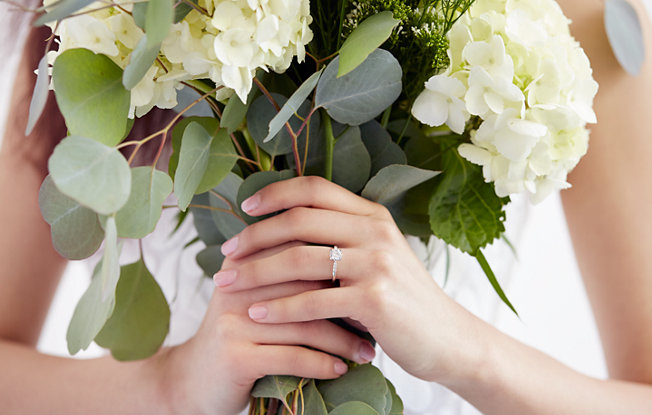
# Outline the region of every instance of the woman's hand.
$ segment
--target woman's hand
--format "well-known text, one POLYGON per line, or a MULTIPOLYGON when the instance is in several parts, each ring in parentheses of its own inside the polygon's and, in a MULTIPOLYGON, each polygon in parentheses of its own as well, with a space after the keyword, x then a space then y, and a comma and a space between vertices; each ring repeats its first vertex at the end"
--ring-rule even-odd
MULTIPOLYGON (((192 414, 236 414, 245 407, 253 384, 257 379, 269 374, 328 379, 337 377, 346 372, 347 365, 332 354, 363 363, 370 361, 373 357, 373 349, 368 342, 325 320, 306 322, 286 322, 279 324, 261 324, 249 319, 248 309, 253 304, 324 288, 327 284, 316 281, 294 281, 260 287, 250 287, 233 294, 225 294, 222 290, 216 289, 201 327, 195 337, 183 345, 170 349, 161 356, 161 362, 167 369, 171 380, 165 387, 172 402, 172 412, 192 414), (322 351, 312 350, 301 346, 308 346, 322 351)), ((284 251, 295 249, 297 244, 287 244, 257 254, 243 260, 225 259, 224 270, 231 270, 246 266, 250 261, 261 261, 272 254, 281 255, 284 251)))
POLYGON ((388 355, 414 376, 435 381, 458 367, 464 347, 462 339, 472 335, 468 319, 460 320, 467 314, 443 293, 415 255, 385 208, 355 195, 340 187, 318 177, 301 177, 269 185, 244 202, 242 208, 250 215, 257 216, 285 210, 285 212, 252 225, 223 245, 223 253, 232 261, 215 276, 221 291, 237 296, 239 292, 298 280, 311 281, 330 280, 332 265, 328 255, 332 245, 336 245, 343 250, 343 259, 338 262, 337 277, 341 286, 322 289, 311 289, 274 299, 256 301, 247 311, 252 320, 264 324, 282 324, 317 321, 327 318, 341 317, 355 319, 372 334, 388 355), (264 257, 242 262, 252 254, 297 240, 326 246, 297 245, 264 257))

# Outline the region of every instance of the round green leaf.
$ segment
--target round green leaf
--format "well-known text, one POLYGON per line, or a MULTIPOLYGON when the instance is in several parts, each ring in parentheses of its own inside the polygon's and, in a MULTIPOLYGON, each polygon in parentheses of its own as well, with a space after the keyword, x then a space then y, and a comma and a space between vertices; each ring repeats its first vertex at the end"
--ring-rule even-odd
POLYGON ((154 354, 162 344, 168 332, 169 327, 170 311, 162 291, 142 260, 122 267, 121 274, 115 293, 115 306, 112 314, 95 339, 100 346, 110 349, 113 356, 119 360, 133 360, 146 358, 154 354))
POLYGON ((243 181, 241 177, 231 172, 227 176, 220 184, 209 193, 209 198, 210 206, 215 209, 211 210, 211 215, 216 226, 220 233, 226 238, 230 238, 239 233, 246 227, 246 223, 242 217, 244 214, 240 209, 237 203, 237 197, 238 191, 243 181))
POLYGON ((398 395, 394 386, 390 381, 386 379, 387 384, 389 391, 391 402, 390 408, 386 415, 403 415, 404 411, 404 407, 403 403, 401 399, 398 395))
POLYGON ((352 125, 360 125, 376 117, 388 107, 399 97, 402 87, 401 81, 402 75, 402 70, 399 63, 390 52, 380 49, 375 49, 364 62, 351 72, 339 78, 337 76, 339 57, 335 59, 327 66, 322 75, 317 86, 315 98, 315 106, 324 108, 333 119, 341 123, 352 125))
POLYGON ((67 346, 69 353, 73 355, 80 351, 86 349, 100 331, 110 316, 113 311, 114 303, 114 296, 110 296, 104 300, 102 297, 102 281, 98 274, 102 264, 98 264, 93 275, 91 283, 80 299, 75 309, 66 334, 67 346))
POLYGON ((329 415, 379 415, 383 413, 376 410, 367 404, 363 402, 355 401, 350 401, 338 406, 329 413, 329 415))
MULTIPOLYGON (((386 398, 388 387, 384 377, 379 369, 369 364, 364 364, 352 368, 344 375, 337 379, 322 382, 317 386, 324 399, 327 409, 332 410, 343 404, 349 403, 351 401, 360 401, 365 403, 379 413, 384 413, 386 398)), ((342 414, 350 414, 354 412, 339 412, 342 414)))
POLYGON ((374 120, 360 126, 362 140, 371 157, 371 176, 375 175, 383 168, 389 165, 396 164, 406 164, 407 160, 406 156, 401 147, 393 141, 388 131, 381 126, 381 124, 374 120))
POLYGON ((104 232, 100 224, 96 213, 61 193, 54 184, 50 176, 46 176, 39 192, 39 203, 42 214, 47 223, 51 225, 51 236, 54 247, 61 255, 69 259, 76 260, 87 258, 97 251, 104 237, 104 232))
POLYGON ((226 129, 220 129, 213 137, 210 146, 206 170, 198 187, 194 193, 203 193, 217 186, 228 174, 232 170, 238 159, 233 143, 226 129))
POLYGON ((71 49, 64 52, 56 59, 53 69, 53 80, 57 104, 63 115, 71 135, 77 135, 90 138, 110 146, 114 145, 122 140, 127 130, 127 123, 130 104, 130 93, 121 84, 122 70, 110 59, 103 55, 97 54, 85 49, 71 49))
POLYGON ((163 172, 146 166, 133 168, 131 172, 132 182, 131 193, 127 202, 116 214, 116 221, 118 236, 128 238, 142 238, 153 231, 161 215, 163 203, 172 191, 173 183, 169 176, 163 172))
POLYGON ((434 177, 440 173, 435 171, 420 169, 409 165, 395 164, 383 168, 373 177, 368 182, 362 192, 362 196, 368 199, 381 204, 387 205, 395 201, 404 195, 410 189, 434 177))
POLYGON ((122 79, 122 85, 128 90, 132 89, 141 81, 155 61, 160 50, 160 44, 151 45, 146 33, 140 40, 137 45, 131 53, 129 63, 125 69, 122 79))
POLYGON ((221 252, 221 245, 209 245, 204 249, 197 254, 196 257, 197 264, 201 267, 205 274, 207 276, 211 277, 221 269, 224 258, 225 258, 221 252))
POLYGON ((208 246, 215 245, 220 245, 227 240, 226 239, 217 227, 213 219, 210 208, 210 202, 208 192, 193 196, 191 207, 188 209, 191 211, 194 225, 198 233, 198 237, 208 246))
POLYGON ((48 162, 50 174, 56 186, 61 192, 98 213, 107 215, 117 211, 126 203, 130 193, 131 185, 131 175, 128 163, 118 150, 87 138, 76 136, 70 136, 61 141, 56 147, 48 162))
POLYGON ((185 129, 190 123, 195 122, 199 123, 202 126, 212 135, 216 133, 220 127, 219 121, 215 118, 211 117, 185 117, 176 123, 172 131, 172 144, 173 152, 170 158, 168 166, 168 172, 171 177, 175 176, 178 165, 182 139, 185 129))
POLYGON ((369 154, 360 137, 360 129, 357 127, 350 127, 342 133, 335 143, 333 159, 333 182, 342 186, 353 192, 357 192, 363 188, 369 178, 371 166, 371 160, 369 154))
POLYGON ((212 137, 201 124, 192 121, 184 130, 179 156, 179 162, 175 173, 174 182, 174 192, 179 202, 179 209, 185 210, 196 192, 202 180, 207 169, 210 150, 212 141, 212 137))
POLYGON ((326 407, 323 399, 315 384, 315 380, 310 380, 302 389, 304 398, 299 400, 297 414, 323 415, 327 415, 326 407))
POLYGON ((390 11, 385 11, 371 15, 359 24, 346 39, 341 48, 339 54, 340 58, 337 77, 340 77, 350 72, 360 65, 365 60, 369 54, 382 45, 389 37, 396 26, 400 21, 393 18, 393 13, 390 11))
POLYGON ((258 399, 262 397, 279 399, 287 405, 287 396, 292 392, 298 389, 302 378, 291 376, 266 376, 256 381, 250 395, 258 399))

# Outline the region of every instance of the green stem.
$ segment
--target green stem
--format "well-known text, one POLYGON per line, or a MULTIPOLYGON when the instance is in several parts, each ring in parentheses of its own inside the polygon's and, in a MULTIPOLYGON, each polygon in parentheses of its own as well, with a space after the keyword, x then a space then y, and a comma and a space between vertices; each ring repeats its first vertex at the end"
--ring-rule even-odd
POLYGON ((333 155, 334 151, 335 139, 333 132, 331 120, 327 113, 324 111, 322 111, 322 119, 324 123, 325 135, 325 142, 326 146, 325 151, 325 175, 324 177, 330 181, 332 181, 333 165, 333 155))
POLYGON ((517 317, 520 317, 516 310, 507 297, 496 278, 496 277, 487 260, 479 248, 474 255, 478 262, 488 279, 494 289, 503 302, 512 310, 517 317))
POLYGON ((384 129, 386 129, 389 122, 389 120, 391 113, 392 108, 390 105, 383 113, 381 120, 381 124, 384 129))

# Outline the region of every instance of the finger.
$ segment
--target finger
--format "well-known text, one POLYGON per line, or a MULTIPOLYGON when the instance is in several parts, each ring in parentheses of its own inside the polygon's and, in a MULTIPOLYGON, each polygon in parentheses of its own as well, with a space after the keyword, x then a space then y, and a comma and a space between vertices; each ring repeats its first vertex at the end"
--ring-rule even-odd
POLYGON ((306 378, 325 379, 331 379, 336 378, 345 373, 348 369, 347 365, 340 359, 323 352, 312 350, 299 346, 264 345, 256 348, 256 352, 252 358, 255 362, 255 367, 262 369, 257 375, 258 378, 268 375, 288 375, 306 378))
POLYGON ((230 257, 225 258, 222 264, 222 269, 234 267, 242 263, 249 261, 267 257, 274 255, 286 249, 297 246, 303 246, 307 243, 300 241, 291 241, 286 243, 263 250, 260 251, 245 258, 238 259, 234 259, 230 257))
POLYGON ((251 289, 250 290, 228 293, 221 289, 216 288, 213 293, 214 299, 211 303, 216 309, 227 310, 244 310, 252 304, 256 302, 266 301, 272 299, 296 295, 308 291, 318 290, 332 287, 331 282, 321 281, 292 281, 288 282, 251 289))
MULTIPOLYGON (((237 291, 297 280, 332 280, 334 263, 330 258, 332 248, 320 246, 297 246, 282 251, 274 255, 244 263, 242 265, 225 269, 214 275, 215 284, 228 292, 237 291)), ((392 256, 384 251, 353 248, 341 249, 342 255, 341 260, 337 261, 335 277, 345 284, 350 280, 354 281, 370 277, 378 278, 392 273, 394 260, 392 256)))
POLYGON ((251 225, 222 245, 222 253, 226 256, 236 259, 244 257, 259 251, 292 241, 300 241, 317 244, 328 245, 337 245, 343 247, 359 246, 363 245, 367 247, 395 245, 399 240, 404 243, 403 237, 394 222, 331 211, 312 208, 298 207, 251 225))
POLYGON ((386 215, 387 211, 380 205, 363 198, 319 176, 302 176, 268 185, 243 202, 241 209, 252 216, 258 216, 299 206, 313 207, 357 215, 371 216, 386 215))
POLYGON ((361 302, 360 291, 354 287, 338 287, 306 292, 291 296, 256 303, 249 307, 248 312, 251 319, 260 323, 281 323, 302 322, 332 318, 351 318, 363 322, 357 315, 355 307, 361 302))
POLYGON ((247 326, 247 335, 254 343, 272 345, 291 345, 306 346, 349 359, 361 364, 370 362, 375 356, 374 348, 370 343, 347 330, 325 320, 318 320, 302 323, 291 323, 275 325, 253 323, 247 326))

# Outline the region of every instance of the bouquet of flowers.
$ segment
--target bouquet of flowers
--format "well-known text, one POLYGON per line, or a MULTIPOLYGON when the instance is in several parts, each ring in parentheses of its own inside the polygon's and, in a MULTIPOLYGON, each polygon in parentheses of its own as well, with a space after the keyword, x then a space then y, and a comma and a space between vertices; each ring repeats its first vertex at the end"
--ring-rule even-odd
MULTIPOLYGON (((95 341, 123 360, 146 358, 159 348, 167 334, 170 313, 166 300, 143 260, 120 268, 118 238, 143 238, 155 228, 163 208, 178 208, 180 221, 192 219, 204 248, 196 259, 208 276, 219 270, 222 258, 219 245, 258 219, 241 212, 239 203, 269 183, 303 175, 319 175, 388 208, 403 233, 426 239, 434 236, 476 258, 496 292, 514 312, 481 250, 504 233, 505 208, 511 194, 527 193, 536 203, 555 190, 569 187, 566 177, 588 148, 587 124, 596 122, 591 103, 597 89, 587 57, 569 33, 567 20, 554 0, 220 0, 152 0, 142 1, 46 0, 36 24, 50 24, 54 34, 40 63, 28 128, 33 126, 52 87, 70 133, 53 152, 39 198, 43 216, 51 226, 54 247, 70 260, 89 257, 104 243, 103 255, 90 285, 77 306, 68 331, 68 347, 72 355, 95 341), (150 136, 124 142, 136 117, 141 117, 155 107, 179 111, 172 121, 150 136), (150 166, 132 167, 133 160, 144 144, 158 139, 159 151, 150 166), (173 151, 167 172, 156 169, 166 141, 171 140, 173 151), (174 204, 164 206, 172 193, 174 204)), ((402 414, 402 405, 391 384, 371 365, 360 365, 335 381, 318 381, 281 376, 263 378, 254 386, 251 413, 366 414, 402 414), (351 387, 365 382, 365 389, 351 387)))

